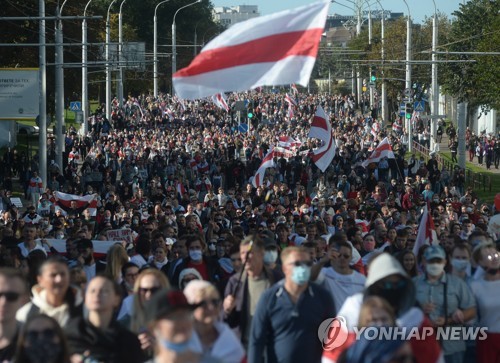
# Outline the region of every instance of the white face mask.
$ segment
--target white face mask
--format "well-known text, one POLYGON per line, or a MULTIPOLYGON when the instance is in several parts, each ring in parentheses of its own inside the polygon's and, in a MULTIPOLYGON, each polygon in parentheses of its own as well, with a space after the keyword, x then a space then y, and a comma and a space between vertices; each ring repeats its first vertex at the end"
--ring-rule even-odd
POLYGON ((276 262, 278 256, 278 252, 276 251, 266 251, 264 255, 264 256, 263 260, 266 265, 270 265, 276 262))
POLYGON ((451 264, 455 270, 461 272, 466 271, 469 266, 470 266, 470 262, 468 260, 460 259, 453 258, 452 260, 451 258, 451 264))
POLYGON ((443 273, 445 265, 441 263, 435 263, 429 264, 430 263, 426 264, 426 271, 430 276, 437 277, 439 276, 443 273))

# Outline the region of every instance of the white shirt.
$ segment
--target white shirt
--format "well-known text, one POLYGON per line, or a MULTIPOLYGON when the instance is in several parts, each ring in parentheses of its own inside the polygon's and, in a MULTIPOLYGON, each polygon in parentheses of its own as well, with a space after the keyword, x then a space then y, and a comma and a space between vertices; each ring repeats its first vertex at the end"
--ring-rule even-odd
POLYGON ((481 278, 480 280, 472 281, 470 286, 476 300, 478 308, 478 314, 480 318, 479 326, 488 328, 488 333, 500 333, 500 313, 498 300, 498 296, 500 296, 500 280, 492 281, 487 281, 481 278))
POLYGON ((356 271, 352 270, 352 274, 344 275, 337 272, 331 267, 322 269, 320 274, 318 277, 317 282, 321 284, 330 291, 331 294, 335 303, 336 311, 339 311, 347 298, 355 294, 363 291, 365 285, 366 277, 356 271))
POLYGON ((40 242, 36 242, 36 243, 35 247, 31 250, 28 250, 25 246, 24 242, 22 242, 18 244, 18 246, 20 249, 23 256, 24 257, 26 258, 30 252, 34 251, 35 250, 42 250, 47 256, 47 252, 44 248, 40 242))

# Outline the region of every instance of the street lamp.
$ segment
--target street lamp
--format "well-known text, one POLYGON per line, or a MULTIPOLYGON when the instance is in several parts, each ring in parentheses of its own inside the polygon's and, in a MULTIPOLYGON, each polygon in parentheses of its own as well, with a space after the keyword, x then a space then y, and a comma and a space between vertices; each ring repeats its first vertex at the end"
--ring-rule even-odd
POLYGON ((154 12, 154 37, 153 41, 154 45, 154 95, 155 99, 158 95, 158 65, 157 46, 158 48, 157 41, 157 10, 159 6, 169 1, 170 0, 164 0, 162 1, 156 5, 154 12))
POLYGON ((62 155, 64 146, 64 140, 62 130, 64 122, 64 72, 63 65, 64 61, 63 56, 63 44, 62 21, 60 18, 63 8, 67 1, 68 0, 64 0, 61 7, 57 6, 56 14, 58 19, 56 20, 55 31, 56 48, 55 57, 55 91, 56 95, 55 100, 56 126, 56 140, 57 146, 56 151, 56 162, 61 168, 63 159, 62 155))
POLYGON ((106 37, 105 50, 106 72, 106 118, 110 121, 111 111, 111 77, 110 56, 110 51, 109 47, 110 45, 110 11, 112 6, 117 0, 112 0, 108 8, 106 20, 106 37))
MULTIPOLYGON (((176 71, 177 62, 176 53, 176 27, 175 20, 176 16, 180 10, 201 2, 201 0, 196 1, 183 6, 176 11, 173 18, 172 29, 172 78, 176 71)), ((172 87, 172 93, 175 94, 175 91, 172 87)))
POLYGON ((88 131, 88 115, 89 111, 88 102, 88 93, 87 70, 87 32, 86 11, 92 0, 89 0, 86 5, 84 9, 82 25, 82 100, 83 122, 83 129, 82 131, 83 135, 86 135, 88 131))
POLYGON ((385 10, 382 6, 380 0, 376 0, 382 10, 381 23, 381 48, 382 70, 382 106, 381 104, 382 112, 382 122, 389 121, 387 118, 387 100, 386 81, 384 77, 384 71, 385 49, 384 50, 385 43, 385 10))
POLYGON ((120 108, 123 107, 123 75, 122 60, 123 42, 122 19, 122 8, 126 0, 123 0, 120 5, 119 10, 119 36, 118 53, 119 71, 118 92, 119 104, 120 108))
MULTIPOLYGON (((411 44, 412 38, 411 29, 412 25, 410 9, 406 0, 403 0, 406 5, 408 11, 407 30, 406 55, 406 61, 405 84, 405 89, 411 89, 411 44)), ((413 147, 413 142, 412 121, 407 119, 408 143, 408 151, 412 153, 413 147)))

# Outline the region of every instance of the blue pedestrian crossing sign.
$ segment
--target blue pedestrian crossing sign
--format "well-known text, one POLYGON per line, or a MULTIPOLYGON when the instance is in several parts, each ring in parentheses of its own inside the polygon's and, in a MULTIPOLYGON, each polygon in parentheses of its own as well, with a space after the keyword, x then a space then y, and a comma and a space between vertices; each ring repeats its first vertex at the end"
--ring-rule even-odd
POLYGON ((81 102, 77 101, 73 101, 75 102, 70 102, 70 110, 73 111, 81 111, 82 109, 81 102))
POLYGON ((416 101, 414 104, 414 110, 417 112, 424 112, 425 110, 425 102, 423 101, 416 101))

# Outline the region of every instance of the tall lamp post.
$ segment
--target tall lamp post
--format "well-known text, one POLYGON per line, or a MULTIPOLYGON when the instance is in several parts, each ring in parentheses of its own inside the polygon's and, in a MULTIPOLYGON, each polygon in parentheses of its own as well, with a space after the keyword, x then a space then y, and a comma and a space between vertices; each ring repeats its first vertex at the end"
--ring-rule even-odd
MULTIPOLYGON (((183 6, 176 11, 173 18, 172 29, 172 76, 176 73, 177 67, 176 69, 177 64, 176 49, 176 24, 175 22, 176 16, 179 12, 181 10, 188 7, 201 2, 201 0, 197 0, 193 2, 183 6)), ((175 90, 173 88, 171 93, 175 94, 175 90)))
MULTIPOLYGON (((411 46, 412 36, 411 32, 412 25, 410 9, 406 0, 403 0, 406 5, 408 11, 407 28, 406 56, 406 64, 405 81, 405 85, 406 89, 411 89, 412 84, 411 83, 411 46)), ((412 121, 407 119, 408 142, 408 151, 412 153, 413 147, 413 140, 412 121)))
POLYGON ((431 70, 432 74, 432 88, 431 115, 431 150, 436 151, 437 125, 437 117, 439 113, 439 97, 438 74, 437 53, 438 33, 438 26, 437 9, 435 1, 433 0, 434 10, 433 23, 432 46, 432 66, 431 70))
POLYGON ((384 72, 385 48, 384 50, 385 42, 385 10, 382 6, 380 0, 376 0, 382 10, 381 23, 381 48, 382 70, 382 96, 381 94, 382 122, 384 123, 389 121, 387 118, 387 95, 386 84, 384 76, 384 72))
POLYGON ((154 38, 153 40, 154 46, 153 53, 154 61, 153 59, 154 67, 154 97, 156 98, 158 95, 158 59, 157 50, 158 46, 157 41, 157 11, 160 5, 161 5, 169 1, 170 0, 164 0, 162 1, 156 5, 154 12, 154 35, 153 33, 154 38))
POLYGON ((105 50, 106 72, 106 118, 110 121, 111 111, 111 77, 110 56, 110 11, 112 6, 117 0, 112 0, 108 8, 106 20, 106 39, 105 50))
POLYGON ((83 129, 82 131, 83 135, 86 135, 88 131, 88 116, 89 112, 88 97, 87 62, 87 32, 86 11, 92 0, 89 0, 86 5, 84 9, 82 25, 82 101, 83 123, 83 129))
POLYGON ((56 162, 61 169, 63 166, 63 157, 62 155, 64 147, 64 140, 62 131, 64 123, 64 72, 63 65, 64 61, 63 54, 63 44, 62 21, 60 18, 62 11, 67 0, 64 0, 61 6, 57 6, 56 14, 58 19, 56 20, 55 31, 56 48, 55 57, 55 91, 56 95, 55 100, 56 126, 56 162))
POLYGON ((118 54, 119 70, 118 91, 118 95, 120 108, 123 107, 123 69, 122 64, 123 58, 122 53, 123 55, 123 40, 122 17, 122 8, 126 0, 122 0, 122 1, 119 8, 119 35, 118 54))
POLYGON ((42 180, 43 189, 47 184, 47 133, 46 116, 47 118, 46 109, 46 33, 45 12, 45 0, 39 0, 39 15, 40 19, 39 24, 39 89, 40 96, 39 109, 39 175, 42 180))

